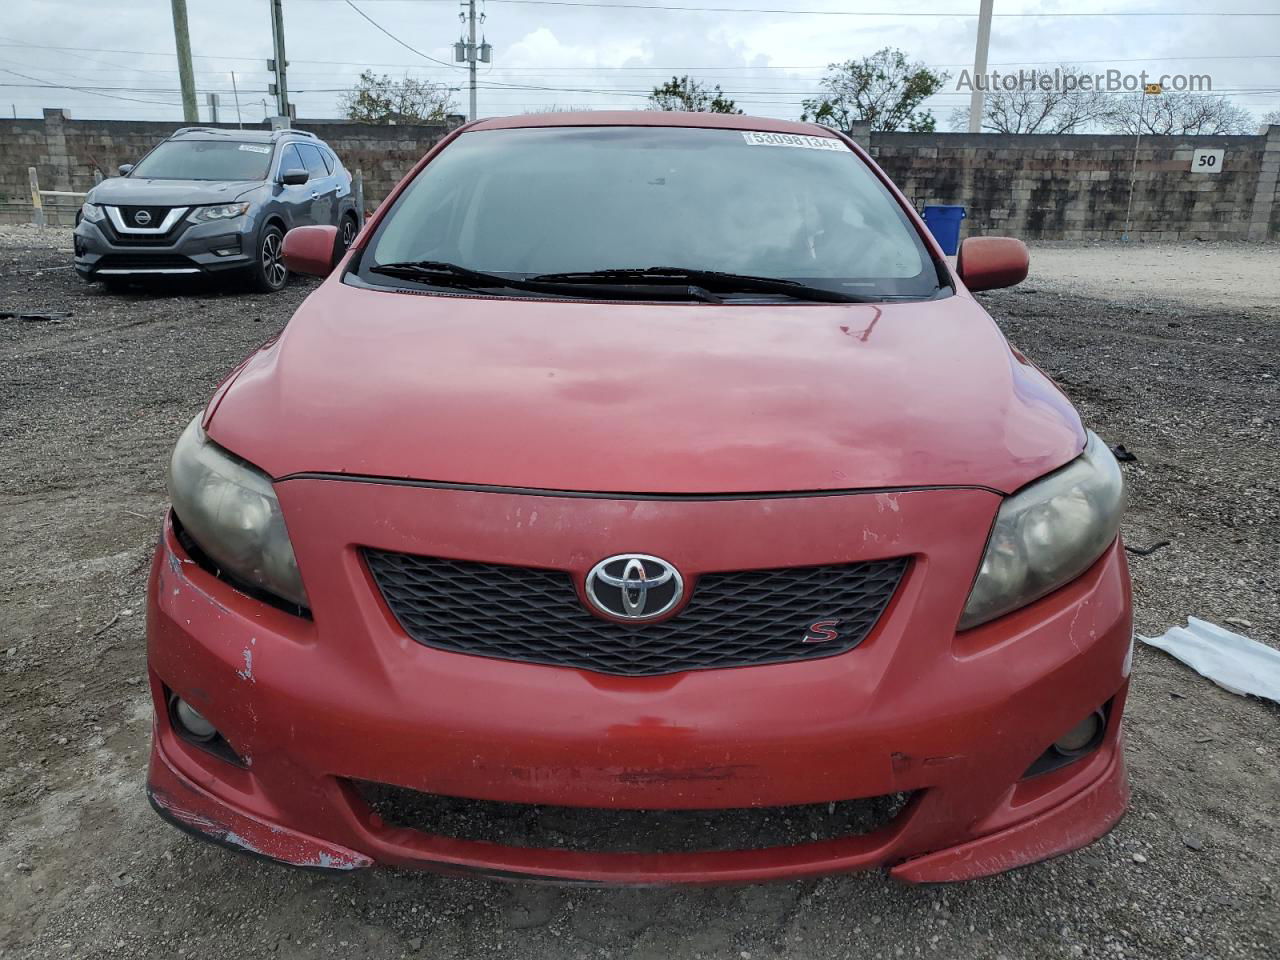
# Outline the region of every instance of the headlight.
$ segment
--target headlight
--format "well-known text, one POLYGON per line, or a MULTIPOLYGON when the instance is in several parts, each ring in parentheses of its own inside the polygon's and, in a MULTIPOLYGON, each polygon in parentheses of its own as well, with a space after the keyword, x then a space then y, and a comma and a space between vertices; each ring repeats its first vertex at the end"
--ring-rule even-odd
POLYGON ((1009 497, 1001 505, 979 571, 957 628, 967 629, 1021 607, 1045 595, 1082 574, 1116 539, 1125 502, 1123 478, 1115 458, 1096 434, 1089 432, 1085 451, 1076 460, 1009 497))
POLYGON ((240 216, 248 212, 250 203, 233 203, 199 207, 195 208, 189 216, 189 219, 195 222, 206 222, 226 220, 240 216))
POLYGON ((104 217, 104 209, 99 205, 94 203, 86 202, 82 204, 81 215, 82 219, 92 222, 100 222, 104 217))
POLYGON ((208 441, 197 417, 186 428, 173 451, 167 483, 174 511, 186 531, 208 557, 236 579, 279 596, 304 608, 309 605, 277 498, 269 477, 208 441))

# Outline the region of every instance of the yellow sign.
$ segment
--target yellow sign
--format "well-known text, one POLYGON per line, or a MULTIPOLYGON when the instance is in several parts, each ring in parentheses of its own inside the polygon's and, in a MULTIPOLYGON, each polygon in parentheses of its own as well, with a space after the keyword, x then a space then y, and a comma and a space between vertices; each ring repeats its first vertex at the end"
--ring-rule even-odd
POLYGON ((1163 91, 1162 85, 1158 83, 1153 83, 1145 85, 1144 93, 1148 95, 1160 95, 1163 91))

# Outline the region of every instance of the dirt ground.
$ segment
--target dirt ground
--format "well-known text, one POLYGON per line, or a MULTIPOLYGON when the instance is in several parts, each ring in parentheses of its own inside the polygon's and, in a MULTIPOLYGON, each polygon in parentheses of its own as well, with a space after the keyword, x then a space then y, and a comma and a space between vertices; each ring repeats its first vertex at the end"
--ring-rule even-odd
MULTIPOLYGON (((226 370, 283 323, 311 286, 298 280, 277 297, 206 288, 112 295, 74 278, 66 232, 0 228, 0 311, 67 312, 51 319, 0 319, 0 807, 0 956, 27 958, 321 957, 702 958, 1259 958, 1280 956, 1280 707, 1227 694, 1158 651, 1138 646, 1127 720, 1133 810, 1109 838, 1057 861, 966 885, 916 890, 872 874, 732 889, 594 890, 449 879, 387 870, 340 877, 293 872, 234 855, 178 833, 155 818, 142 795, 150 709, 144 684, 143 593, 147 559, 164 508, 163 469, 171 444, 226 370)), ((1186 246, 1037 248, 1030 281, 986 299, 1011 338, 1066 387, 1090 425, 1140 458, 1125 467, 1132 501, 1125 535, 1138 548, 1171 541, 1149 556, 1132 556, 1139 632, 1152 635, 1195 614, 1280 647, 1280 249, 1196 244, 1186 246)))

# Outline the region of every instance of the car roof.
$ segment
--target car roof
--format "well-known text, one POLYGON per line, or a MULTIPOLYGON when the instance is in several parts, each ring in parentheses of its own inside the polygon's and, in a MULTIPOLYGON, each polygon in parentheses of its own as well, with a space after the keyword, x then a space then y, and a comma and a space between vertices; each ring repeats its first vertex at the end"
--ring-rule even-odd
POLYGON ((175 131, 168 139, 173 140, 207 140, 224 139, 240 142, 255 142, 267 144, 282 141, 309 142, 319 144, 323 143, 316 135, 307 131, 293 129, 279 130, 259 130, 231 129, 208 127, 183 127, 175 131))
POLYGON ((467 129, 476 130, 563 126, 633 126, 656 127, 691 127, 758 131, 828 137, 837 136, 830 128, 818 124, 736 114, 647 110, 628 111, 601 111, 561 112, 490 118, 478 121, 467 129))

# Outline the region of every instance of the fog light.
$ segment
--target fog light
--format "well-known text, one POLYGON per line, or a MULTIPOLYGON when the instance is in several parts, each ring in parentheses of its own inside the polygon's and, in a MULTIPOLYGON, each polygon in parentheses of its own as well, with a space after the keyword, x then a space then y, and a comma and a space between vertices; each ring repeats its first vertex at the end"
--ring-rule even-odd
POLYGON ((1105 719, 1101 711, 1096 710, 1052 744, 1054 749, 1065 756, 1074 756, 1084 752, 1093 747, 1100 737, 1105 725, 1105 719))
POLYGON ((217 729, 188 703, 181 698, 177 698, 174 707, 174 713, 176 720, 186 734, 196 741, 208 741, 217 736, 217 729))

